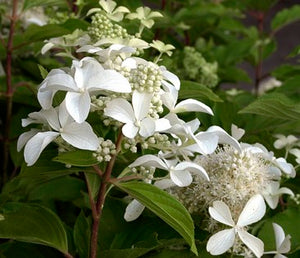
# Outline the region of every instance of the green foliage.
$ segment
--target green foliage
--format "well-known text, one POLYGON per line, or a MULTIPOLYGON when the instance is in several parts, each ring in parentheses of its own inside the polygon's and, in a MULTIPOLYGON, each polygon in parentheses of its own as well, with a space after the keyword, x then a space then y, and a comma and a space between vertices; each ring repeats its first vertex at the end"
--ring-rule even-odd
POLYGON ((190 81, 181 81, 181 89, 179 93, 179 99, 193 98, 196 99, 205 101, 210 100, 216 102, 221 102, 222 100, 219 96, 215 94, 212 90, 201 84, 196 82, 190 81))
POLYGON ((4 219, 0 221, 1 230, 0 235, 1 238, 8 238, 26 242, 37 243, 53 247, 64 253, 68 253, 67 235, 62 223, 57 215, 44 207, 33 204, 12 203, 8 203, 1 207, 1 213, 4 219))
POLYGON ((300 5, 295 5, 288 9, 285 9, 276 14, 276 15, 273 19, 271 25, 272 30, 277 31, 283 27, 300 19, 300 5))
POLYGON ((42 6, 55 6, 66 5, 65 1, 59 0, 24 0, 23 7, 23 9, 24 11, 33 7, 42 6))
POLYGON ((93 156, 93 152, 89 151, 81 150, 75 150, 77 151, 63 152, 61 153, 56 157, 52 160, 68 165, 82 167, 86 167, 95 165, 99 163, 95 157, 93 156))
POLYGON ((191 251, 197 254, 197 250, 195 246, 194 237, 194 225, 189 213, 187 211, 176 199, 165 192, 149 184, 138 182, 134 182, 121 183, 117 183, 116 186, 124 191, 144 205, 170 225, 179 233, 183 236, 184 239, 188 242, 191 247, 191 251))
POLYGON ((269 94, 261 97, 240 111, 241 114, 246 113, 257 114, 263 116, 276 118, 282 120, 296 120, 296 121, 300 119, 300 103, 296 103, 284 95, 279 93, 272 93, 274 94, 269 94))

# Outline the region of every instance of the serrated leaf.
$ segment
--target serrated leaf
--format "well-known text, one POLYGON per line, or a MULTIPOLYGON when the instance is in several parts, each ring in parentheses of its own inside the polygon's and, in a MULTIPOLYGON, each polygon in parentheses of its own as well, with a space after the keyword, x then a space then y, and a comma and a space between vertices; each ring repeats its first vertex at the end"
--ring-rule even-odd
POLYGON ((181 87, 179 93, 179 99, 193 98, 199 100, 210 100, 216 102, 222 102, 222 99, 212 91, 212 90, 205 86, 199 83, 191 81, 183 81, 185 80, 181 81, 181 87))
POLYGON ((267 94, 259 98, 255 101, 238 112, 242 114, 247 113, 255 114, 263 116, 276 118, 282 120, 300 120, 300 103, 295 103, 290 99, 284 95, 279 93, 270 93, 272 94, 267 94))
POLYGON ((54 248, 64 253, 68 252, 67 234, 61 221, 57 215, 47 208, 35 204, 13 203, 8 203, 1 208, 4 219, 0 221, 0 238, 6 238, 21 241, 46 245, 54 248))
POLYGON ((277 13, 275 17, 273 19, 271 23, 271 26, 272 30, 276 31, 289 24, 295 22, 300 19, 300 5, 294 5, 294 6, 288 9, 285 9, 277 13))
POLYGON ((74 151, 58 153, 60 154, 52 160, 69 165, 75 166, 82 167, 92 166, 97 164, 100 162, 93 156, 93 152, 89 151, 81 150, 78 150, 74 151))
POLYGON ((116 183, 117 187, 124 191, 144 205, 178 232, 187 242, 191 247, 191 251, 197 254, 197 250, 195 245, 194 234, 194 226, 193 221, 190 215, 183 205, 177 200, 173 197, 164 191, 152 185, 141 182, 135 181, 130 182, 122 183, 116 183))

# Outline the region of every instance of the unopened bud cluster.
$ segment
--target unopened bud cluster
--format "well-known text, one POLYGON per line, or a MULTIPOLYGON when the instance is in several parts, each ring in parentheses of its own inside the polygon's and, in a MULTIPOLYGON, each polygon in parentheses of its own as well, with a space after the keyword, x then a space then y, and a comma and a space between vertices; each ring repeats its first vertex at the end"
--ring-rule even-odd
POLYGON ((133 90, 137 90, 140 92, 147 92, 149 93, 158 92, 160 89, 162 78, 162 74, 158 67, 157 67, 153 65, 149 65, 139 64, 137 68, 138 69, 133 69, 131 72, 130 81, 133 90))
POLYGON ((142 178, 151 180, 153 179, 154 171, 155 173, 155 168, 153 167, 149 167, 139 166, 141 167, 136 167, 132 168, 132 172, 138 174, 139 176, 140 174, 142 178))
POLYGON ((111 158, 111 156, 116 154, 116 148, 114 143, 110 140, 104 140, 101 136, 99 139, 99 143, 100 143, 98 148, 93 154, 94 158, 95 156, 99 162, 106 161, 104 162, 109 162, 111 158))
POLYGON ((169 137, 165 134, 155 133, 154 135, 148 138, 145 142, 146 145, 147 143, 147 147, 154 147, 160 149, 168 149, 171 145, 170 140, 169 142, 169 137))
POLYGON ((92 20, 91 25, 88 29, 88 32, 92 39, 96 41, 107 38, 120 38, 124 39, 126 38, 130 38, 130 36, 127 32, 127 30, 119 25, 114 23, 103 13, 99 12, 92 16, 92 20))

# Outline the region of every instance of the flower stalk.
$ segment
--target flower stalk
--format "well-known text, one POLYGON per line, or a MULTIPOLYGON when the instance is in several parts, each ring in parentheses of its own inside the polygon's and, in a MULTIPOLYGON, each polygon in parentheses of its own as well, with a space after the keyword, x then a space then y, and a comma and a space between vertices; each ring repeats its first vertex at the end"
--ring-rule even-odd
MULTIPOLYGON (((97 254, 97 246, 98 234, 100 219, 102 215, 103 208, 106 196, 107 185, 110 183, 111 175, 115 162, 117 155, 121 148, 121 143, 123 138, 122 131, 120 130, 116 143, 116 154, 112 156, 111 160, 110 160, 102 177, 102 180, 100 186, 97 200, 96 205, 94 202, 92 198, 90 198, 91 205, 93 213, 93 219, 92 234, 91 238, 90 257, 92 258, 96 258, 97 254)), ((90 189, 89 192, 90 194, 90 189)))

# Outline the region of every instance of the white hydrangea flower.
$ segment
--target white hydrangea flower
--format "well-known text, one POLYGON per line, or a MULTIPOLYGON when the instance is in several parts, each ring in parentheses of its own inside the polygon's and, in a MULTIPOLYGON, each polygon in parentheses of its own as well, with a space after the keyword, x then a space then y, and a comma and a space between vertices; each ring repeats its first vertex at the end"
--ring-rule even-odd
POLYGON ((264 252, 264 254, 275 254, 274 258, 287 258, 287 256, 283 255, 289 252, 291 248, 291 240, 290 242, 291 237, 290 235, 286 235, 285 237, 285 234, 281 226, 275 223, 272 223, 275 235, 276 251, 272 251, 264 252))
POLYGON ((105 115, 115 119, 125 124, 122 128, 122 131, 125 136, 129 138, 133 138, 139 133, 143 137, 148 137, 152 135, 155 131, 156 127, 155 120, 147 116, 149 112, 152 94, 146 93, 139 93, 138 91, 134 91, 132 97, 132 105, 127 100, 120 98, 114 99, 108 103, 104 111, 105 115))
POLYGON ((180 187, 184 187, 189 185, 192 183, 193 179, 191 174, 197 175, 203 177, 204 179, 209 181, 209 178, 204 168, 192 162, 185 161, 179 162, 175 159, 171 160, 161 159, 154 155, 147 154, 136 159, 133 163, 128 166, 130 167, 145 166, 158 168, 164 170, 169 171, 170 177, 174 184, 180 187))
POLYGON ((38 92, 38 99, 41 105, 44 109, 48 109, 51 107, 53 98, 56 92, 60 90, 67 91, 65 99, 66 103, 66 107, 69 113, 74 119, 78 123, 84 122, 90 112, 91 99, 90 95, 99 93, 104 90, 126 93, 131 92, 131 88, 127 79, 122 75, 114 70, 105 70, 96 59, 90 57, 86 57, 79 61, 74 60, 72 67, 74 73, 72 76, 63 71, 64 70, 56 69, 51 71, 42 83, 38 92))
MULTIPOLYGON (((123 6, 119 6, 116 8, 117 5, 115 1, 109 0, 100 0, 99 3, 100 7, 101 6, 106 13, 107 17, 111 20, 118 22, 123 20, 124 14, 131 12, 129 10, 129 9, 123 6)), ((101 11, 103 9, 98 8, 91 8, 87 14, 87 16, 88 16, 93 13, 101 11)))
POLYGON ((255 195, 247 202, 238 219, 237 224, 233 221, 229 207, 225 203, 221 201, 216 201, 213 203, 213 207, 209 207, 209 212, 210 216, 219 222, 232 227, 231 229, 227 229, 220 231, 209 238, 206 249, 213 255, 219 255, 224 253, 233 246, 235 241, 236 235, 238 235, 242 242, 254 253, 256 257, 262 257, 264 250, 264 246, 263 242, 259 239, 252 235, 247 232, 246 227, 260 220, 265 214, 266 208, 264 201, 261 195, 255 195))
POLYGON ((277 134, 274 136, 278 139, 274 142, 274 146, 276 149, 289 148, 292 146, 294 146, 298 141, 299 143, 299 139, 292 135, 285 136, 281 134, 277 134))
POLYGON ((69 144, 77 148, 85 150, 97 150, 99 143, 98 138, 93 131, 92 127, 86 122, 78 123, 71 118, 66 109, 65 103, 62 103, 58 108, 51 108, 47 110, 43 110, 29 114, 30 119, 24 119, 22 122, 23 126, 33 123, 40 123, 45 125, 47 124, 50 130, 48 131, 42 131, 37 129, 33 129, 20 135, 17 145, 19 152, 25 145, 24 154, 25 162, 30 166, 35 163, 44 149, 59 136, 69 144))
POLYGON ((280 183, 275 181, 273 181, 265 187, 267 188, 262 193, 265 199, 265 200, 270 207, 271 209, 275 209, 277 206, 279 201, 279 197, 283 194, 288 194, 292 196, 294 196, 294 193, 288 188, 284 187, 280 188, 280 183))

